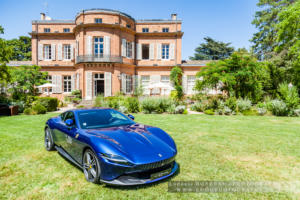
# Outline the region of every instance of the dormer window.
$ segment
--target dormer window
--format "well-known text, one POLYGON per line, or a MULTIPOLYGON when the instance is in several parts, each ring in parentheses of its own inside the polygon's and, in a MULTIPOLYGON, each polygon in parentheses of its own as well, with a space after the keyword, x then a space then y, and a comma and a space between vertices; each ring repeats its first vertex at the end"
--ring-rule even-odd
POLYGON ((164 28, 163 27, 162 32, 169 32, 169 28, 164 28))
POLYGON ((144 33, 148 33, 149 32, 149 28, 143 28, 142 31, 144 33))
POLYGON ((102 23, 102 18, 95 18, 95 23, 102 23))
POLYGON ((47 33, 49 33, 50 32, 50 28, 44 28, 44 32, 47 33))
POLYGON ((63 31, 65 33, 69 33, 70 32, 70 28, 64 28, 63 31))

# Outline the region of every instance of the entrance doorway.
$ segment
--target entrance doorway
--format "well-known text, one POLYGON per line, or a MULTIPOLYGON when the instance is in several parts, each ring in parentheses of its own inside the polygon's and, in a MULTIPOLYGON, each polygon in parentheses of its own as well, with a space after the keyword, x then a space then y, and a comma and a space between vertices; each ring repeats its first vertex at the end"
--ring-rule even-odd
POLYGON ((104 74, 98 73, 96 74, 94 74, 94 95, 96 96, 100 95, 104 95, 104 74))

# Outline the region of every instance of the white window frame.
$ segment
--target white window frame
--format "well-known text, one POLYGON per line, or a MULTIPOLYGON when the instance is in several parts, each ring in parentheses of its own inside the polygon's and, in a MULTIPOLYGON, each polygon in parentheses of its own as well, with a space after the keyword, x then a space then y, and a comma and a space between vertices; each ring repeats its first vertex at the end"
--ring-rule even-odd
POLYGON ((47 44, 43 45, 44 56, 44 60, 48 60, 46 61, 52 60, 52 53, 51 55, 52 51, 51 46, 50 44, 47 44))
POLYGON ((161 75, 161 81, 162 83, 166 83, 169 84, 170 82, 170 76, 168 75, 161 75))
POLYGON ((132 42, 128 41, 126 41, 126 57, 128 58, 132 58, 132 42))
POLYGON ((69 44, 64 44, 63 47, 63 59, 66 60, 71 60, 71 45, 69 44))
POLYGON ((194 75, 187 75, 187 89, 192 91, 191 92, 191 94, 195 86, 196 82, 196 76, 194 75))
POLYGON ((150 75, 142 75, 141 78, 141 83, 143 87, 145 87, 149 85, 150 81, 150 75))
POLYGON ((68 75, 64 76, 63 77, 63 87, 64 93, 70 93, 72 90, 72 76, 68 75))
POLYGON ((104 37, 100 36, 102 37, 95 37, 93 38, 93 42, 94 46, 93 44, 94 51, 93 49, 93 55, 96 57, 102 58, 104 55, 104 37), (98 41, 95 40, 98 39, 98 41), (97 54, 96 52, 97 49, 97 54))
MULTIPOLYGON (((47 75, 46 79, 51 85, 52 83, 52 75, 47 75)), ((47 92, 48 88, 45 88, 45 92, 53 93, 52 92, 52 86, 51 88, 50 86, 49 91, 48 90, 47 92)))
POLYGON ((162 60, 169 60, 170 58, 170 44, 162 44, 162 51, 161 49, 162 55, 162 60))
POLYGON ((125 77, 126 81, 126 94, 128 94, 132 93, 133 89, 132 85, 133 87, 133 82, 132 75, 127 75, 126 73, 125 77))

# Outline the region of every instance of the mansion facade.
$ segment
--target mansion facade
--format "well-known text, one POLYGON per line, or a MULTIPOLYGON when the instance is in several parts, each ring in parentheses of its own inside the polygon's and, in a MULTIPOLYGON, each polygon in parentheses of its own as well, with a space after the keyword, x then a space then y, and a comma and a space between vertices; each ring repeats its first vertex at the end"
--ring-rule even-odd
MULTIPOLYGON (((170 85, 170 70, 176 65, 181 67, 183 71, 183 86, 185 94, 193 94, 193 90, 195 83, 195 76, 201 67, 205 66, 205 61, 182 61, 181 56, 182 40, 183 32, 181 31, 182 21, 177 19, 176 13, 171 15, 171 19, 165 20, 136 20, 127 14, 118 11, 105 9, 89 9, 81 11, 77 14, 74 20, 54 20, 42 13, 41 19, 32 21, 32 59, 31 64, 41 66, 42 70, 48 72, 48 81, 55 85, 50 92, 50 96, 58 97, 60 99, 69 94, 74 90, 81 90, 83 98, 87 100, 91 100, 98 95, 111 96, 121 92, 128 94, 132 94, 135 88, 141 86, 145 88, 151 84, 162 82, 170 85)), ((153 91, 148 89, 144 89, 144 94, 156 93, 159 91, 153 91)), ((164 91, 163 94, 169 94, 170 91, 164 91)))

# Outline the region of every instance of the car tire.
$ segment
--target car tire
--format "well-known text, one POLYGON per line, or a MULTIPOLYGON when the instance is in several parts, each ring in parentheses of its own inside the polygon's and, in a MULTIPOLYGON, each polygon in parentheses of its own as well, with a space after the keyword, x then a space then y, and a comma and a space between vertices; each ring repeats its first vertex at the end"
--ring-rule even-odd
POLYGON ((100 182, 100 177, 101 171, 100 164, 99 160, 96 155, 91 149, 88 149, 84 152, 83 157, 83 170, 85 177, 88 182, 91 182, 96 184, 100 182))
POLYGON ((51 151, 55 150, 55 145, 53 140, 52 133, 50 128, 46 128, 45 131, 45 141, 44 139, 45 143, 44 141, 45 148, 47 151, 51 151))

